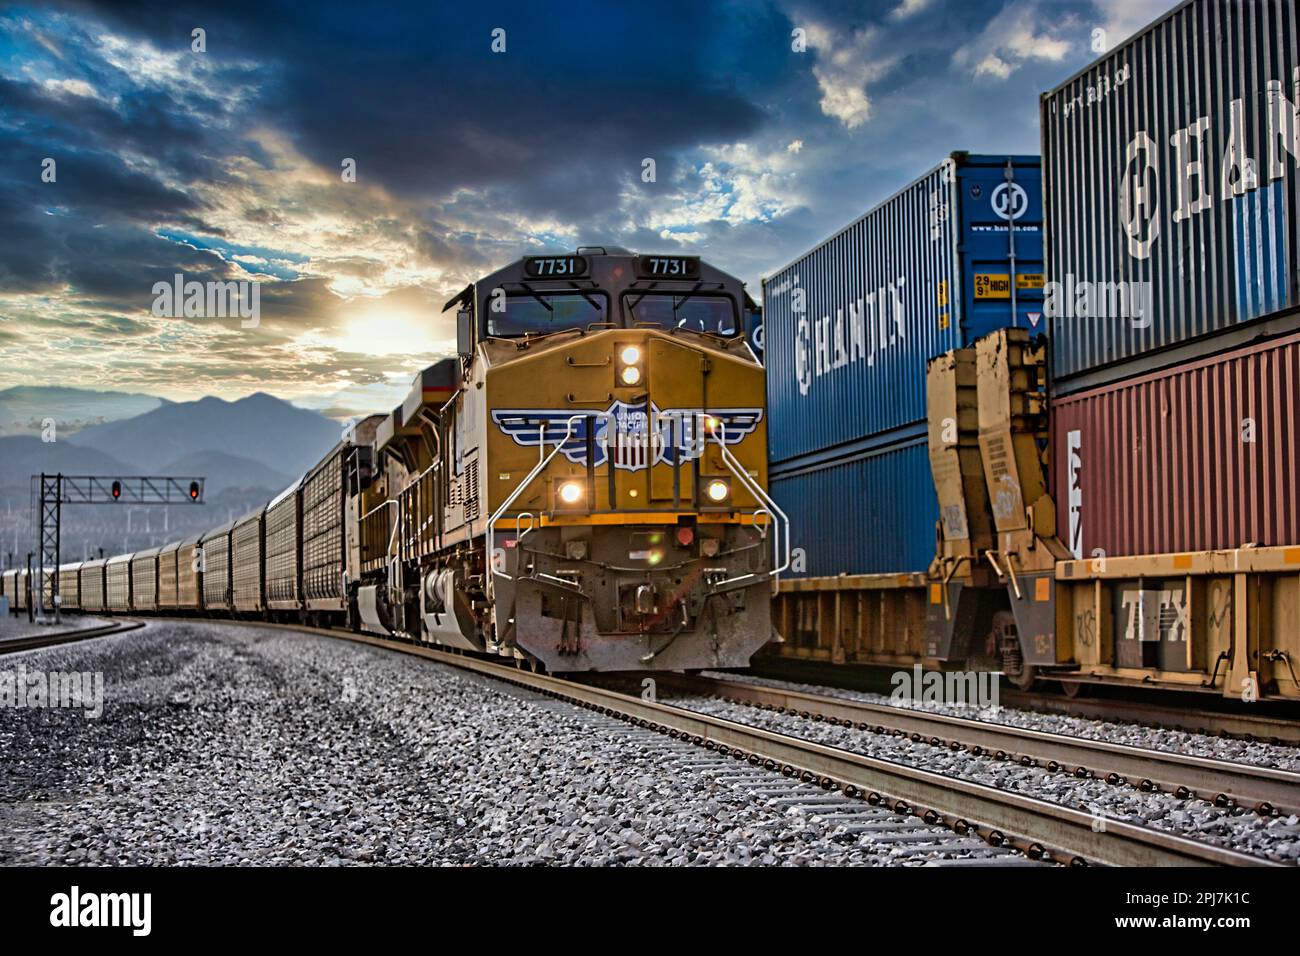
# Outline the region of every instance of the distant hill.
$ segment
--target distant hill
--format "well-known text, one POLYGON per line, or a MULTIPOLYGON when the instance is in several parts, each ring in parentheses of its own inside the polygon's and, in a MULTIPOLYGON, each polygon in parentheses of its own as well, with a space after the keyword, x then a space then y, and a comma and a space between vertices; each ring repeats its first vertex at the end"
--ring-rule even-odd
POLYGON ((161 473, 179 459, 205 451, 249 460, 280 476, 297 475, 316 463, 340 439, 341 425, 315 412, 305 410, 261 392, 231 403, 211 396, 194 402, 168 404, 126 420, 85 429, 74 436, 76 445, 108 453, 131 466, 132 473, 161 473))
POLYGON ((29 487, 31 475, 43 472, 74 474, 128 474, 126 466, 112 455, 97 450, 84 448, 65 440, 46 443, 36 436, 0 436, 0 488, 19 489, 24 491, 29 487))
POLYGON ((57 436, 70 435, 83 428, 128 418, 148 412, 168 403, 165 399, 143 394, 61 387, 20 386, 0 390, 0 435, 39 434, 46 419, 55 419, 57 436))
POLYGON ((297 476, 290 477, 257 461, 239 456, 213 451, 204 451, 188 454, 169 463, 159 470, 161 474, 179 476, 196 476, 205 477, 205 499, 228 489, 263 489, 270 493, 268 498, 289 486, 297 476))

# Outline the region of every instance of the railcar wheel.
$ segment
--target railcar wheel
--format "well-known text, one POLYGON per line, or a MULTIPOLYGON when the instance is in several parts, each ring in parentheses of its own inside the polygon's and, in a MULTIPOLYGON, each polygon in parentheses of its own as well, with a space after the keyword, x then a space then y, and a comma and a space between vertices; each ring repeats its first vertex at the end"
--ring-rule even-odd
POLYGON ((1088 685, 1080 681, 1059 681, 1064 695, 1069 699, 1075 699, 1086 695, 1088 690, 1088 685))

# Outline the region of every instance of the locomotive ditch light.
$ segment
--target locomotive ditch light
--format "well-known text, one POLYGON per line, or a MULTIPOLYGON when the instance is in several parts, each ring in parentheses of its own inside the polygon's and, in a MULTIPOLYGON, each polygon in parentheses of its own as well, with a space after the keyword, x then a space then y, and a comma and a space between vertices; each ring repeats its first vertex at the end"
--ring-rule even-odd
POLYGON ((559 500, 564 504, 568 506, 573 506, 579 503, 582 499, 584 493, 582 483, 575 481, 568 481, 563 483, 559 486, 558 493, 559 500))
POLYGON ((728 498, 730 491, 728 483, 722 479, 712 479, 707 484, 705 490, 706 495, 711 502, 715 504, 721 504, 728 498))

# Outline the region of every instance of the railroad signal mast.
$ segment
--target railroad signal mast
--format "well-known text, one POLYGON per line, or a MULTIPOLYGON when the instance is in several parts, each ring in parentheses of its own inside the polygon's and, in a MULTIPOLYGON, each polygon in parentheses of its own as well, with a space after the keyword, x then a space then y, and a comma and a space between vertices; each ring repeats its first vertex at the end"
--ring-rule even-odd
POLYGON ((38 573, 29 607, 35 607, 43 619, 45 611, 45 577, 47 565, 51 570, 50 602, 56 623, 59 618, 58 600, 62 506, 72 504, 111 505, 125 501, 130 504, 157 505, 203 505, 204 477, 140 476, 121 477, 78 476, 42 473, 31 478, 39 494, 40 543, 38 573))

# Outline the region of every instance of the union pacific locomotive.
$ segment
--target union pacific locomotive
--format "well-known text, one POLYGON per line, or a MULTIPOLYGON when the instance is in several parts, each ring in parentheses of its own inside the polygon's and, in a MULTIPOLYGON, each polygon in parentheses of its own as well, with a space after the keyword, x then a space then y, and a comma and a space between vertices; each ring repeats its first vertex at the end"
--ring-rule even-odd
MULTIPOLYGON (((401 406, 358 422, 324 459, 276 499, 239 521, 160 549, 61 567, 58 588, 64 609, 124 612, 185 611, 253 618, 302 620, 513 658, 552 671, 628 671, 742 666, 773 634, 769 609, 776 575, 789 563, 786 519, 766 493, 765 375, 744 334, 756 307, 740 281, 691 256, 637 255, 619 248, 588 247, 571 254, 525 257, 465 288, 445 306, 456 311, 459 355, 424 370, 401 406)), ((9 571, 4 592, 25 594, 22 579, 9 571)))

